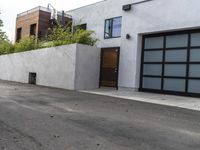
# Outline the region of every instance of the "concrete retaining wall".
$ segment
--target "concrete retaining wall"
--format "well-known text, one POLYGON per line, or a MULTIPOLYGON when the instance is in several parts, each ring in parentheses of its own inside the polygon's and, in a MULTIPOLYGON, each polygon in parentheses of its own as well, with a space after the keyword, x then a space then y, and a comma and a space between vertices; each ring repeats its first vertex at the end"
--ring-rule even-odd
POLYGON ((98 88, 99 84, 100 53, 100 49, 93 47, 84 45, 76 44, 71 44, 73 45, 68 45, 50 48, 35 50, 31 51, 0 56, 0 79, 4 80, 20 82, 24 83, 28 83, 29 73, 32 72, 37 73, 36 84, 45 86, 54 87, 72 90, 90 89, 94 88, 98 88))

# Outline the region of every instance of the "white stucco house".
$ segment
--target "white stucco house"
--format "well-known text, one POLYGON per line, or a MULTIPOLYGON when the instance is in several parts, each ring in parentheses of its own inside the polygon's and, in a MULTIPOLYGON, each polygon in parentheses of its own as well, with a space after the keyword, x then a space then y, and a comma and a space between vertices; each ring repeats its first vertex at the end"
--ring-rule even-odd
POLYGON ((96 34, 95 36, 99 39, 97 46, 102 49, 101 60, 100 86, 109 86, 121 88, 127 88, 137 90, 164 93, 168 93, 184 95, 190 95, 194 96, 200 94, 200 21, 199 10, 200 0, 106 0, 90 5, 65 12, 70 15, 71 15, 75 24, 83 25, 85 27, 89 30, 94 30, 96 34))
MULTIPOLYGON (((74 25, 79 25, 84 29, 96 31, 94 36, 98 39, 96 47, 91 47, 77 44, 27 52, 5 55, 0 56, 0 79, 25 83, 35 83, 39 85, 43 85, 73 90, 91 89, 106 86, 122 89, 128 89, 140 91, 163 93, 194 96, 200 96, 200 21, 199 10, 200 0, 105 0, 100 2, 65 12, 67 16, 70 16, 74 25)), ((40 7, 25 12, 25 14, 36 10, 45 11, 49 12, 49 10, 44 10, 40 7)))

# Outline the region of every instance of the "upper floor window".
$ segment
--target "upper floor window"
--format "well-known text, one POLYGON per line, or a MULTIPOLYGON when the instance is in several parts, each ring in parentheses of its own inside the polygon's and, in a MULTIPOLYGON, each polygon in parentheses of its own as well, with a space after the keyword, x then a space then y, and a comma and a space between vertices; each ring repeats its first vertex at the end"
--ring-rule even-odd
POLYGON ((118 17, 114 18, 105 20, 104 38, 106 39, 113 38, 121 37, 121 31, 122 21, 122 17, 118 17))
POLYGON ((36 27, 37 25, 36 24, 32 24, 31 26, 30 24, 30 36, 36 36, 36 27))
POLYGON ((19 42, 21 38, 22 34, 22 28, 17 28, 16 38, 16 42, 19 42))
POLYGON ((85 30, 87 30, 87 24, 83 24, 79 25, 80 29, 85 30))
POLYGON ((76 29, 87 30, 87 24, 82 24, 74 26, 73 31, 74 31, 78 30, 76 29))

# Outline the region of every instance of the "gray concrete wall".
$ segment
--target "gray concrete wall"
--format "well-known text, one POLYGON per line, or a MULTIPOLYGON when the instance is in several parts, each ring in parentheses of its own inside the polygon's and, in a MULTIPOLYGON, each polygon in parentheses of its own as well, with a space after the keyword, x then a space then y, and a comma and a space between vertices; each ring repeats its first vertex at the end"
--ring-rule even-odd
MULTIPOLYGON (((81 72, 85 69, 76 67, 83 63, 84 64, 87 62, 81 60, 85 57, 91 57, 97 60, 99 59, 98 53, 100 49, 93 47, 75 44, 71 44, 73 45, 68 45, 62 46, 31 51, 6 55, 0 55, 0 79, 25 83, 28 83, 29 72, 33 72, 37 73, 37 85, 41 85, 46 86, 61 88, 72 90, 75 90, 76 88, 81 89, 98 88, 97 82, 93 76, 95 74, 98 76, 97 70, 93 69, 87 72, 81 74, 80 77, 85 81, 84 85, 81 84, 77 85, 76 80, 77 75, 75 74, 81 72), (76 53, 82 50, 83 50, 82 55, 76 53), (90 77, 92 78, 91 82, 87 81, 90 77), (85 50, 88 56, 84 55, 85 50), (93 54, 95 51, 96 55, 93 54), (91 51, 91 56, 90 54, 91 51)), ((89 67, 94 68, 99 67, 99 63, 92 62, 94 63, 89 67)))
POLYGON ((154 33, 168 31, 173 31, 187 29, 200 28, 200 16, 198 15, 200 2, 199 0, 155 0, 133 6, 131 11, 126 12, 122 10, 122 5, 138 2, 143 0, 107 0, 96 4, 84 7, 67 12, 71 14, 77 23, 87 23, 88 30, 93 30, 96 32, 96 36, 99 40, 97 46, 101 48, 104 47, 115 47, 120 46, 121 49, 120 54, 119 82, 119 87, 125 87, 137 89, 139 86, 140 62, 141 50, 141 34, 154 33), (112 17, 122 16, 122 34, 121 38, 108 39, 104 39, 104 27, 105 19, 114 18, 112 17), (128 40, 126 39, 126 34, 130 34, 132 39, 128 40))
POLYGON ((76 60, 75 80, 75 88, 76 90, 85 89, 86 86, 88 88, 86 89, 91 89, 99 87, 99 83, 100 65, 100 49, 94 49, 93 47, 85 45, 77 45, 76 60))

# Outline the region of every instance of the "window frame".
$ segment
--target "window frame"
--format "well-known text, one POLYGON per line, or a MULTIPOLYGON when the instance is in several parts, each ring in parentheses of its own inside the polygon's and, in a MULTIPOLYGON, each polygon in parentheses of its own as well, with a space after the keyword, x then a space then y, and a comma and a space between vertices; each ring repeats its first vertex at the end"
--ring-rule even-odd
POLYGON ((34 38, 37 34, 37 23, 33 23, 35 24, 31 24, 30 27, 30 31, 29 35, 32 36, 34 36, 34 38))
POLYGON ((148 92, 158 93, 167 94, 179 95, 196 97, 200 97, 200 93, 189 91, 192 90, 190 86, 191 82, 196 81, 200 81, 200 77, 191 76, 190 73, 190 69, 191 71, 190 65, 200 65, 200 60, 192 61, 191 60, 191 54, 192 50, 200 50, 200 45, 196 45, 194 46, 191 44, 192 40, 192 35, 198 33, 200 33, 200 29, 193 29, 189 30, 184 30, 168 32, 148 34, 142 36, 142 50, 140 72, 140 80, 139 91, 148 92), (187 46, 183 47, 180 47, 166 48, 166 38, 167 36, 176 35, 180 35, 182 34, 186 34, 188 35, 187 40, 187 46), (183 77, 179 76, 166 76, 164 71, 166 63, 167 64, 182 64, 186 65, 186 76, 183 77), (171 62, 166 61, 166 52, 169 51, 178 50, 182 50, 184 49, 188 50, 187 51, 187 59, 186 61, 178 62, 177 61, 171 62), (177 91, 164 89, 165 79, 181 79, 185 80, 185 91, 177 91), (144 64, 162 64, 163 66, 163 71, 161 76, 143 75, 144 69, 144 64), (163 62, 156 62, 158 61, 152 62, 144 62, 144 53, 147 51, 163 51, 163 62), (157 37, 162 37, 163 35, 164 39, 164 40, 162 48, 145 48, 145 40, 146 38, 157 37), (155 89, 147 88, 143 87, 143 78, 146 78, 144 77, 151 78, 161 78, 161 89, 155 89))
MULTIPOLYGON (((116 38, 120 38, 121 37, 121 33, 120 36, 115 36, 111 35, 113 34, 113 20, 119 18, 123 19, 122 18, 122 16, 117 17, 111 18, 105 20, 104 25, 104 39, 109 39, 116 38), (110 28, 111 27, 110 31, 111 33, 110 32, 111 36, 110 37, 106 37, 106 22, 109 21, 111 22, 110 28)), ((121 24, 122 26, 122 21, 121 24)))
POLYGON ((81 24, 79 25, 82 30, 87 30, 87 23, 83 23, 85 24, 81 24))
POLYGON ((82 23, 84 24, 79 24, 74 26, 73 28, 76 30, 77 29, 87 30, 87 23, 82 23), (83 28, 84 26, 85 28, 86 29, 83 28))

